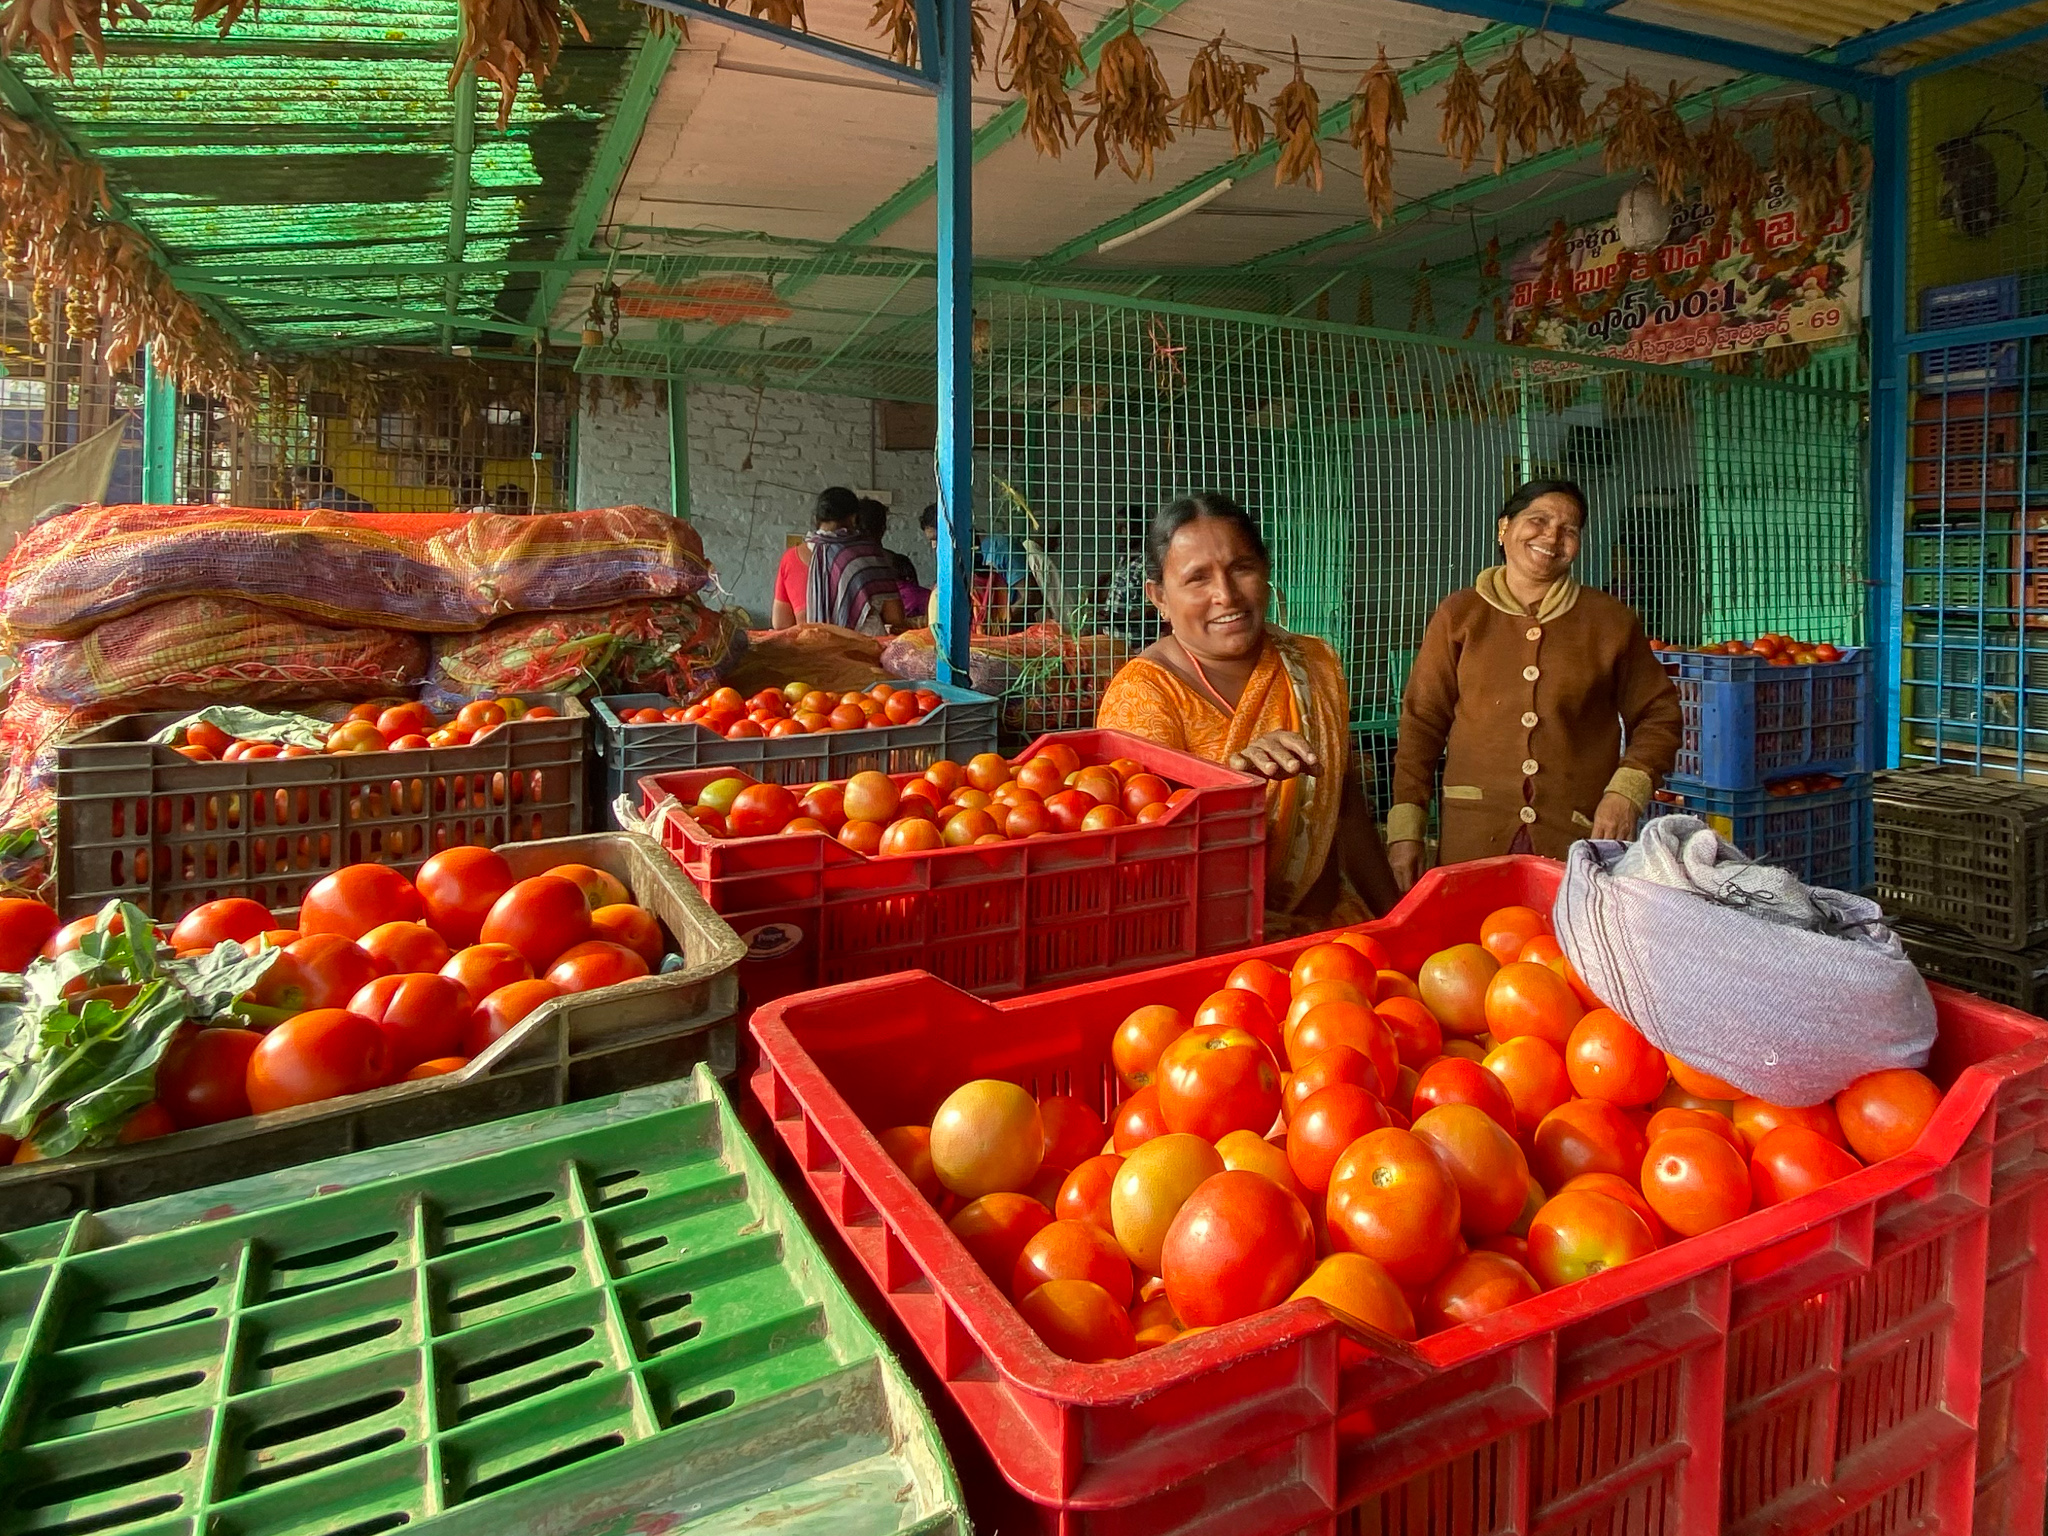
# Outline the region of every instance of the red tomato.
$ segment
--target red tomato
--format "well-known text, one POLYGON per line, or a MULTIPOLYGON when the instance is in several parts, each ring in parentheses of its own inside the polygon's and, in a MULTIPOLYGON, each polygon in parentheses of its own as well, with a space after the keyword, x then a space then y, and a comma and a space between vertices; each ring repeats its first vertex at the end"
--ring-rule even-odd
POLYGON ((621 945, 601 940, 590 940, 576 945, 561 954, 547 972, 546 978, 566 993, 586 992, 640 978, 649 974, 648 964, 636 952, 621 945))
POLYGON ((1132 1268, 1111 1233, 1086 1220, 1056 1219, 1029 1237, 1014 1267, 1008 1288, 1012 1297, 1020 1300, 1041 1285, 1056 1279, 1084 1280, 1102 1286, 1121 1307, 1130 1307, 1135 1289, 1132 1268))
POLYGON ((1911 1149, 1938 1108, 1942 1097, 1940 1088, 1925 1074, 1909 1069, 1886 1069, 1860 1077, 1834 1099, 1834 1110, 1844 1137, 1859 1158, 1873 1163, 1911 1149))
POLYGON ((303 899, 297 924, 303 935, 333 933, 353 941, 377 926, 388 922, 424 920, 427 911, 419 893, 407 878, 384 865, 356 864, 331 873, 316 883, 303 899))
MULTIPOLYGON (((1633 1181, 1610 1173, 1597 1172, 1579 1175, 1565 1184, 1557 1193, 1588 1190, 1615 1198, 1637 1214, 1656 1244, 1660 1247, 1671 1240, 1671 1232, 1633 1181)), ((1531 1221, 1546 1199, 1538 1185, 1527 1215, 1531 1221)))
POLYGON ((419 1081, 453 1073, 468 1065, 468 1057, 450 1056, 433 1059, 419 1064, 402 1074, 400 1081, 419 1081))
POLYGON ((1586 1013, 1573 1027, 1563 1056, 1574 1088, 1582 1097, 1602 1099, 1628 1107, 1648 1104, 1662 1092, 1669 1075, 1663 1053, 1652 1047, 1632 1025, 1611 1010, 1599 1009, 1586 1013))
POLYGON ((1368 1058, 1350 1045, 1335 1045, 1306 1060, 1300 1068, 1287 1076, 1283 1088, 1283 1105, 1290 1124, 1306 1101, 1323 1090, 1341 1083, 1349 1083, 1376 1097, 1380 1088, 1378 1070, 1368 1058))
POLYGON ((179 1128, 173 1118, 160 1102, 152 1100, 139 1106, 122 1125, 116 1137, 117 1144, 133 1144, 170 1134, 179 1128))
POLYGON ((1722 1136, 1702 1129, 1684 1128, 1664 1133, 1648 1150, 1640 1170, 1640 1186, 1646 1199, 1666 1226, 1682 1236, 1697 1236, 1731 1222, 1749 1211, 1751 1203, 1751 1178, 1741 1153, 1722 1136))
POLYGON ((1276 1024, 1287 1012, 1291 997, 1287 975, 1263 960, 1253 959, 1240 963, 1226 977, 1224 987, 1247 991, 1263 1001, 1276 1024))
POLYGON ((1199 1007, 1192 1022, 1194 1028, 1238 1028, 1260 1040, 1268 1049, 1276 1065, 1286 1060, 1279 1019, 1257 992, 1225 983, 1225 987, 1209 995, 1199 1007))
MULTIPOLYGON (((248 898, 227 898, 202 904, 186 914, 172 930, 170 942, 176 951, 211 950, 223 941, 242 943, 278 926, 276 920, 267 908, 248 898)), ((0 970, 15 969, 1 964, 0 970)))
POLYGON ((1111 1209, 1111 1194, 1117 1173, 1125 1160, 1119 1153, 1096 1154, 1080 1162, 1063 1182, 1055 1201, 1054 1212, 1059 1219, 1087 1221, 1112 1234, 1114 1230, 1111 1209))
POLYGON ((1186 1326, 1217 1326, 1277 1305, 1286 1300, 1314 1266, 1316 1245, 1313 1225, 1301 1201, 1266 1178, 1248 1171, 1226 1170, 1207 1179, 1183 1202, 1167 1233, 1161 1257, 1161 1272, 1172 1308, 1186 1326))
POLYGON ((1018 1303, 1018 1312, 1053 1352, 1080 1363, 1125 1359, 1137 1349, 1134 1329, 1127 1311, 1103 1287, 1084 1280, 1061 1279, 1045 1282, 1018 1303))
POLYGON ((1490 1115, 1511 1138, 1518 1129, 1515 1108, 1507 1089, 1500 1079, 1481 1064, 1462 1057, 1446 1056, 1429 1065, 1421 1074, 1412 1100, 1411 1119, 1419 1118, 1428 1111, 1442 1105, 1463 1103, 1477 1107, 1490 1115))
POLYGON ((1572 989, 1557 972, 1533 962, 1512 961, 1501 966, 1488 983, 1482 1004, 1487 1028, 1497 1043, 1527 1036, 1540 1038, 1562 1053, 1584 1011, 1572 989))
POLYGON ((666 947, 659 923, 647 910, 631 903, 621 903, 600 907, 591 914, 592 938, 621 945, 635 952, 651 969, 659 965, 666 947))
POLYGON ((1429 1145, 1408 1131, 1391 1128, 1371 1132, 1347 1148, 1333 1170, 1327 1201, 1327 1216, 1331 1246, 1337 1251, 1358 1252, 1381 1263, 1399 1284, 1412 1287, 1426 1284, 1450 1262, 1460 1243, 1461 1210, 1457 1185, 1429 1145))
POLYGON ((787 787, 775 784, 752 784, 743 789, 735 798, 726 819, 733 836, 744 837, 770 835, 778 831, 798 813, 798 800, 787 787))
POLYGON ((205 721, 197 721, 186 728, 185 737, 188 744, 200 747, 218 757, 235 742, 221 727, 205 721))
POLYGON ((1415 999, 1401 996, 1383 996, 1373 1005, 1374 1010, 1393 1033, 1400 1063, 1419 1072, 1443 1053, 1443 1036, 1441 1027, 1425 1006, 1415 999))
POLYGON ((369 931, 357 942, 387 975, 438 971, 452 957, 449 945, 432 929, 423 923, 398 922, 384 924, 369 931))
POLYGON ((1416 1116, 1412 1133, 1430 1146, 1459 1189, 1462 1227, 1468 1238, 1481 1239, 1511 1230, 1526 1201, 1529 1173, 1525 1157, 1509 1131, 1476 1105, 1445 1104, 1416 1116))
POLYGON ((1376 996, 1377 970, 1370 960, 1354 947, 1333 943, 1322 943, 1309 946, 1298 955, 1292 967, 1289 981, 1296 992, 1318 981, 1337 980, 1346 981, 1357 987, 1368 1003, 1376 996))
POLYGON ((303 1010, 342 1009, 351 997, 379 974, 376 961, 361 947, 335 933, 308 935, 287 946, 249 995, 250 1002, 267 1007, 297 1007, 303 1010))
POLYGON ((1281 1102, 1279 1072, 1271 1054, 1257 1036, 1236 1027, 1194 1028, 1172 1042, 1160 1056, 1158 1086, 1160 1111, 1168 1130, 1192 1134, 1212 1142, 1233 1130, 1244 1129, 1262 1135, 1272 1126, 1281 1102))
POLYGON ((480 736, 505 723, 507 717, 504 708, 492 701, 478 700, 462 706, 455 718, 455 724, 480 736))
POLYGON ((1189 1020, 1176 1009, 1162 1004, 1149 1004, 1136 1009, 1120 1024, 1111 1044, 1112 1063, 1121 1082, 1129 1089, 1143 1088, 1155 1080, 1158 1060, 1166 1047, 1189 1028, 1189 1020))
POLYGON ((1099 1153, 1110 1132, 1101 1117, 1080 1100, 1069 1095, 1053 1095, 1039 1102, 1039 1112, 1044 1131, 1043 1165, 1069 1171, 1099 1153))
POLYGON ((1008 1287, 1028 1240, 1054 1220, 1045 1205, 1028 1195, 1012 1192, 993 1192, 967 1203, 947 1223, 980 1267, 1001 1287, 1008 1287))
POLYGON ((1149 1084, 1140 1088, 1120 1105, 1112 1123, 1114 1151, 1120 1154, 1128 1154, 1147 1142, 1168 1133, 1160 1108, 1157 1084, 1149 1084))
POLYGON ((248 1062, 263 1037, 258 1031, 238 1028, 208 1028, 181 1034, 168 1049, 157 1070, 156 1098, 180 1130, 220 1123, 250 1114, 246 1082, 248 1062))
POLYGON ((1390 1125, 1384 1105, 1371 1093, 1354 1083, 1340 1082, 1313 1093, 1298 1107, 1288 1124, 1286 1142, 1287 1162, 1295 1177, 1312 1194, 1328 1190, 1333 1169, 1342 1154, 1360 1137, 1390 1125))
POLYGON ((1056 831, 1063 834, 1081 831, 1088 815, 1098 804, 1094 797, 1079 789, 1066 789, 1050 796, 1045 800, 1045 812, 1056 831))
POLYGON ((551 981, 526 978, 508 983, 487 994, 469 1015, 463 1029, 461 1047, 468 1056, 478 1055, 541 1005, 564 993, 551 981))
POLYGON ((1508 906, 1496 910, 1482 919, 1480 926, 1480 944, 1503 966, 1517 960, 1528 941, 1551 932, 1550 923, 1544 915, 1526 906, 1508 906))
POLYGON ((506 986, 534 979, 533 969, 518 950, 503 944, 477 944, 459 951, 440 969, 442 974, 460 983, 471 998, 487 998, 506 986))
POLYGON ((1497 1045, 1484 1059, 1482 1065, 1502 1082, 1515 1109, 1516 1135, 1525 1141, 1532 1137, 1543 1118, 1575 1096, 1565 1063, 1557 1051, 1539 1036, 1520 1036, 1497 1045))
POLYGON ((1367 959, 1377 973, 1391 967, 1391 961, 1383 944, 1371 935, 1353 931, 1336 934, 1330 941, 1356 950, 1367 959))
POLYGON ((18 975, 39 953, 61 926, 59 915, 45 903, 29 899, 9 898, 0 901, 0 971, 18 975))
POLYGON ((1760 1139, 1750 1160, 1752 1201, 1757 1209, 1782 1203, 1846 1177, 1863 1166, 1853 1154, 1804 1126, 1788 1124, 1770 1130, 1760 1139))
POLYGON ((1546 1289, 1565 1285, 1656 1251, 1656 1243, 1640 1217, 1617 1199, 1585 1189, 1558 1194, 1546 1203, 1532 1221, 1528 1239, 1530 1271, 1546 1289))
POLYGON ((374 722, 378 730, 386 737, 393 740, 410 735, 424 735, 438 728, 438 723, 426 705, 417 701, 409 701, 386 708, 374 722))
POLYGON ((1287 1032, 1285 1061, 1297 1069, 1309 1060, 1336 1045, 1347 1045, 1364 1055, 1374 1068, 1376 1079, 1375 1093, 1383 1096, 1391 1092, 1398 1077, 1399 1057, 1393 1034, 1368 1005, 1336 999, 1314 1005, 1299 1016, 1287 1032))
POLYGON ((393 1069, 401 1073, 426 1060, 457 1054, 462 1043, 471 1003, 461 984, 435 973, 414 973, 379 977, 354 994, 347 1011, 369 1018, 383 1029, 389 1042, 393 1069))
POLYGON ((1173 789, 1164 779, 1147 772, 1138 772, 1123 783, 1121 799, 1122 810, 1135 819, 1147 806, 1165 804, 1173 789))
POLYGON ((454 950, 476 944, 484 921, 495 902, 516 882, 511 868, 501 855, 488 848, 467 846, 448 849, 427 860, 414 878, 425 908, 426 919, 454 950))
POLYGON ((519 951, 535 973, 544 972, 561 954, 590 937, 590 910, 582 890, 570 881, 544 874, 517 882, 499 898, 484 921, 480 937, 484 944, 506 944, 519 951))
POLYGON ((1417 1317, 1418 1330, 1428 1333, 1479 1320, 1540 1294, 1540 1286, 1523 1264, 1503 1253, 1483 1249, 1470 1252, 1455 1260, 1428 1288, 1417 1317))
POLYGON ((603 907, 632 901, 631 891, 621 879, 607 871, 586 864, 566 863, 548 869, 546 873, 556 878, 566 879, 583 891, 587 904, 593 913, 603 907))
POLYGON ((389 1080, 393 1075, 389 1038, 374 1021, 339 1008, 323 1008, 299 1014, 266 1033, 249 1059, 245 1082, 250 1109, 258 1115, 371 1089, 389 1080))
POLYGON ((1632 1181, 1639 1177, 1646 1146, 1642 1132, 1619 1107, 1601 1100, 1573 1099, 1553 1111, 1538 1124, 1532 1142, 1532 1171, 1545 1188, 1558 1189, 1580 1174, 1605 1171, 1632 1181))

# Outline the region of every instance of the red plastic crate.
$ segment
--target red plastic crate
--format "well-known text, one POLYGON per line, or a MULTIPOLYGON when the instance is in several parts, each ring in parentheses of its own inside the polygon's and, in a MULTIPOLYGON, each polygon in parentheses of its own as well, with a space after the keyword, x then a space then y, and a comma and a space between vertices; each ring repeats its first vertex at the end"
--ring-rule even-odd
POLYGON ((1086 731, 1043 737, 1024 752, 1025 759, 1057 740, 1092 762, 1127 757, 1195 796, 1160 821, 1110 830, 882 858, 864 857, 823 834, 714 839, 679 810, 714 779, 735 775, 729 766, 646 776, 639 783, 653 831, 718 913, 737 930, 750 951, 738 974, 753 1002, 818 987, 920 968, 980 996, 1002 996, 1120 974, 1140 967, 1243 947, 1262 938, 1265 867, 1265 787, 1256 779, 1117 731, 1086 731))
MULTIPOLYGON (((978 1075, 1111 1100, 1108 1042, 1116 1023, 1141 1002, 1194 1005, 1243 957, 1237 954, 992 1006, 919 974, 783 1000, 753 1017, 762 1060, 750 1084, 788 1154, 1006 1479, 1056 1536, 1266 1536, 1343 1531, 1368 1536, 1900 1535, 1925 1532, 2040 1528, 2048 1428, 2048 1024, 1937 986, 1941 1036, 1931 1070, 1950 1090, 1917 1148, 1805 1197, 1414 1346, 1350 1328, 1317 1303, 1297 1303, 1114 1365, 1073 1365, 1046 1349, 880 1147, 868 1127, 927 1122, 946 1091, 978 1075)), ((1512 857, 1432 871, 1377 932, 1401 969, 1473 934, 1484 913, 1507 903, 1551 904, 1561 867, 1512 857)), ((1285 965, 1307 940, 1252 951, 1285 965)))

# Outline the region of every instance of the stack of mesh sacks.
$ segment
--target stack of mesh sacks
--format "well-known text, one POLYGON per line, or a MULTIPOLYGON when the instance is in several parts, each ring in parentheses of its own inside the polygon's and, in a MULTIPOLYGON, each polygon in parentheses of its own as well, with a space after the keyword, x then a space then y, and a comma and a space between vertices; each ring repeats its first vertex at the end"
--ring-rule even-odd
POLYGON ((724 675, 745 645, 745 631, 696 599, 711 575, 694 528, 642 506, 542 515, 380 515, 200 507, 86 508, 31 529, 0 566, 0 617, 18 669, 0 718, 0 827, 39 823, 54 809, 50 779, 56 742, 117 714, 229 702, 249 704, 365 699, 425 689, 430 700, 514 692, 665 691, 682 698, 724 675))

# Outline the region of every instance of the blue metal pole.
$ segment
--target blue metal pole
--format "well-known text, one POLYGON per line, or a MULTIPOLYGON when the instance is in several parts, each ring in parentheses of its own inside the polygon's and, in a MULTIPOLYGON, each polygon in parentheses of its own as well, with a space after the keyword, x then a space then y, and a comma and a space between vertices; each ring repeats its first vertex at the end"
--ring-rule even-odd
POLYGON ((148 505, 169 505, 175 500, 175 441, 177 394, 173 381, 157 369, 153 356, 145 352, 142 412, 143 445, 142 453, 141 500, 148 505))
POLYGON ((937 184, 938 258, 937 285, 937 583, 933 601, 938 678, 964 686, 969 680, 970 591, 973 541, 972 510, 973 381, 972 376, 972 241, 971 0, 938 0, 939 61, 937 184))
POLYGON ((1869 439, 1871 573, 1868 628, 1873 654, 1873 701, 1881 710, 1883 745, 1878 766, 1897 767, 1901 754, 1903 632, 1909 355, 1906 351, 1907 182, 1909 123, 1907 90, 1894 79, 1882 79, 1874 92, 1873 172, 1868 271, 1868 312, 1872 365, 1871 424, 1869 439))

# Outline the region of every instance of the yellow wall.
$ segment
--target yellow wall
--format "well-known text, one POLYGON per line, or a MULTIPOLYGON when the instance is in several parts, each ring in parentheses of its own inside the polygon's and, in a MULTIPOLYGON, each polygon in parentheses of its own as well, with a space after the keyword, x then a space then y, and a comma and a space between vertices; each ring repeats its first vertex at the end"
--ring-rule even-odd
POLYGON ((2048 168, 2005 133, 1988 133, 1979 140, 1998 166, 2001 195, 2011 200, 2014 216, 1986 236, 1971 238, 1940 217, 1938 204, 1942 180, 1935 150, 1940 143, 1969 133, 1981 123, 2018 134, 2048 155, 2048 110, 2044 110, 2041 86, 1964 68, 1935 75, 1912 88, 1909 181, 1909 324, 1918 327, 1920 289, 1987 277, 2048 269, 2048 228, 2043 225, 2043 211, 2048 209, 2048 168), (2027 182, 2018 197, 2012 195, 2024 175, 2027 182))
MULTIPOLYGON (((432 512, 453 510, 453 487, 400 483, 399 456, 377 449, 373 438, 357 439, 351 419, 326 417, 322 422, 321 460, 333 469, 337 487, 368 501, 381 512, 432 512)), ((557 511, 552 456, 544 456, 537 466, 528 457, 484 459, 482 481, 486 497, 497 485, 510 482, 534 493, 534 470, 538 468, 538 495, 534 497, 533 511, 557 511)))

